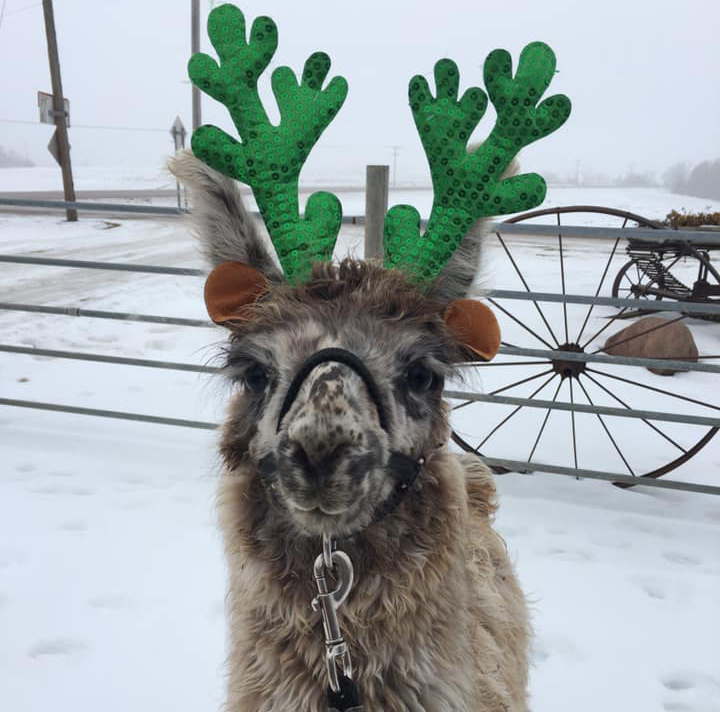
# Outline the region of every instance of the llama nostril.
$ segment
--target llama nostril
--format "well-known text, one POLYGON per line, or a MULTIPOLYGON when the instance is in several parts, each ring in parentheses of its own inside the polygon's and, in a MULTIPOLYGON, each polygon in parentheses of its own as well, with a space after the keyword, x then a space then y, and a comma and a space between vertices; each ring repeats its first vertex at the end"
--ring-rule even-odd
POLYGON ((291 456, 295 463, 299 465, 305 472, 312 473, 316 470, 302 445, 296 443, 293 447, 291 456))
POLYGON ((331 473, 336 466, 340 458, 346 453, 349 448, 348 443, 341 443, 330 449, 325 449, 316 453, 310 453, 299 443, 294 443, 292 450, 291 457, 296 464, 308 475, 314 477, 320 477, 331 473))

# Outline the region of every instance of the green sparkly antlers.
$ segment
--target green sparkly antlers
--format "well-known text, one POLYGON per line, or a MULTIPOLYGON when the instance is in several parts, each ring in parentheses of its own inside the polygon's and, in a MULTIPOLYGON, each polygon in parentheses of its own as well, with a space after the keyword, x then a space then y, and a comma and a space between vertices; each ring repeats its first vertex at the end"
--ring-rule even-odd
POLYGON ((286 276, 290 282, 302 281, 313 262, 330 260, 342 219, 340 201, 333 194, 322 192, 313 194, 307 202, 304 219, 300 217, 298 205, 298 176, 307 157, 320 136, 342 105, 347 94, 347 83, 343 77, 334 77, 323 91, 322 86, 330 67, 330 58, 320 51, 307 58, 300 84, 289 67, 279 67, 272 73, 272 88, 280 109, 281 121, 276 127, 271 124, 259 98, 257 87, 258 78, 269 64, 277 47, 277 27, 269 17, 259 17, 254 22, 247 43, 244 16, 234 5, 224 4, 211 11, 208 22, 208 34, 220 60, 219 66, 210 56, 201 53, 193 56, 188 65, 189 76, 194 84, 227 107, 242 141, 238 142, 219 128, 209 125, 201 126, 192 135, 192 147, 195 155, 215 169, 250 186, 286 276))
MULTIPOLYGON (((435 65, 436 96, 432 95, 425 78, 416 75, 409 84, 409 101, 430 167, 435 201, 426 231, 420 234, 420 216, 412 206, 394 206, 385 217, 385 267, 403 269, 418 282, 431 284, 477 219, 530 209, 543 202, 547 187, 542 177, 535 173, 500 178, 520 149, 558 129, 570 115, 570 100, 562 94, 540 101, 555 72, 555 56, 548 46, 537 41, 523 48, 514 78, 510 56, 505 50, 493 50, 484 63, 484 82, 497 114, 495 126, 480 147, 468 154, 467 145, 489 102, 484 90, 473 86, 458 100, 459 75, 456 63, 444 58, 435 65)), ((341 221, 341 206, 336 196, 325 192, 314 193, 308 200, 304 217, 298 213, 298 176, 310 150, 343 104, 348 88, 343 77, 335 77, 322 89, 330 67, 330 57, 318 51, 307 59, 300 84, 289 67, 280 67, 272 73, 272 88, 282 116, 278 126, 271 125, 258 95, 257 82, 277 49, 277 27, 269 17, 256 18, 247 41, 244 16, 237 7, 225 4, 210 12, 207 31, 221 63, 202 53, 192 56, 188 69, 192 82, 228 108, 242 142, 213 126, 201 126, 192 136, 193 153, 213 168, 250 186, 288 281, 296 283, 306 278, 313 262, 330 260, 341 221)))
POLYGON ((512 62, 508 52, 501 50, 492 51, 484 63, 484 81, 497 114, 496 123, 488 138, 472 153, 467 152, 468 139, 485 113, 488 101, 484 90, 471 86, 458 101, 459 72, 455 63, 447 58, 435 64, 436 97, 432 96, 426 80, 421 76, 414 77, 409 84, 409 99, 412 112, 430 167, 434 192, 434 202, 426 231, 420 236, 420 216, 412 206, 394 206, 386 215, 384 228, 385 266, 411 271, 419 280, 431 282, 440 272, 475 221, 480 218, 528 210, 543 202, 547 186, 540 175, 533 173, 501 179, 502 174, 523 147, 553 132, 565 122, 570 113, 570 100, 564 95, 552 96, 537 104, 552 80, 555 69, 555 55, 548 46, 539 41, 526 46, 521 54, 516 76, 512 77, 512 62))

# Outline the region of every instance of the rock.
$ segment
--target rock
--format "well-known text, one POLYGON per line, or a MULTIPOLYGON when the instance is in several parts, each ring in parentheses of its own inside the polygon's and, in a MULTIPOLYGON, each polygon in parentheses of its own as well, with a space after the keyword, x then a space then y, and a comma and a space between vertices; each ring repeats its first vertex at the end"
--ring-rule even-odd
MULTIPOLYGON (((644 317, 608 338, 602 350, 611 355, 650 358, 667 358, 697 362, 698 350, 691 332, 687 325, 679 321, 675 322, 659 317, 644 317)), ((659 375, 673 375, 677 370, 650 368, 648 370, 659 375)))

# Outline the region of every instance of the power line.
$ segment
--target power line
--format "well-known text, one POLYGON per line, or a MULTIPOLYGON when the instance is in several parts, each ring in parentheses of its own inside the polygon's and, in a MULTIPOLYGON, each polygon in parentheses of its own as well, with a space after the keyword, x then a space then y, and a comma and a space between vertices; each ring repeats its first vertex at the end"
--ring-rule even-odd
POLYGON ((0 14, 0 25, 2 24, 2 20, 3 16, 9 17, 20 13, 33 8, 39 7, 43 4, 39 2, 21 7, 6 13, 4 12, 4 8, 7 0, 3 0, 3 10, 0 14))
MULTIPOLYGON (((102 125, 91 125, 73 124, 72 128, 109 130, 126 131, 155 132, 160 132, 167 133, 167 129, 140 127, 114 126, 102 125)), ((0 119, 0 123, 35 125, 38 126, 43 125, 36 121, 8 119, 0 119)))
POLYGON ((41 1, 33 4, 24 6, 20 8, 16 9, 9 13, 7 13, 9 16, 17 14, 33 8, 39 7, 42 5, 41 1))
MULTIPOLYGON (((360 145, 353 143, 326 143, 320 142, 315 146, 315 150, 322 149, 354 148, 360 150, 366 150, 370 148, 386 148, 393 149, 396 159, 398 150, 403 150, 404 146, 398 145, 376 144, 360 145)), ((112 126, 106 125, 92 125, 74 124, 69 128, 110 130, 121 131, 156 132, 165 133, 169 133, 169 129, 145 127, 112 126)), ((19 124, 40 126, 44 124, 31 120, 9 119, 4 119, 0 118, 0 123, 19 124)))

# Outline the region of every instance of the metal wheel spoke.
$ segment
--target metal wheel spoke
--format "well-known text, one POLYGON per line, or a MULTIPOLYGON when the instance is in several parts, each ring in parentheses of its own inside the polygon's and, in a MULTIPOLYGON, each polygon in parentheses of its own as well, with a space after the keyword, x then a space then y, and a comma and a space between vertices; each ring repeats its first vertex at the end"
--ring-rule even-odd
POLYGON ((605 325, 581 346, 583 352, 585 348, 609 327, 612 323, 623 315, 623 313, 627 311, 628 307, 623 307, 620 311, 613 316, 605 325))
POLYGON ((555 348, 547 341, 540 336, 499 304, 498 304, 496 300, 490 298, 488 301, 518 324, 551 350, 555 348))
MULTIPOLYGON (((495 232, 504 250, 511 262, 515 270, 522 282, 525 289, 528 293, 532 293, 526 281, 499 232, 495 232)), ((544 314, 535 300, 532 301, 541 318, 548 330, 552 338, 555 342, 556 346, 560 345, 558 340, 548 322, 544 314)))
POLYGON ((476 401, 470 400, 469 400, 457 405, 452 407, 451 410, 454 411, 461 409, 475 402, 476 401))
MULTIPOLYGON (((560 259, 561 281, 562 293, 564 297, 566 294, 565 281, 564 260, 562 237, 561 232, 559 230, 558 235, 560 259)), ((563 309, 564 321, 565 343, 569 343, 567 309, 567 303, 563 301, 562 305, 563 309)), ((557 212, 557 221, 559 227, 560 225, 560 214, 557 212)))
MULTIPOLYGON (((570 412, 572 428, 573 453, 574 457, 574 467, 578 469, 577 448, 576 432, 575 423, 575 413, 573 409, 570 412)), ((569 385, 571 405, 574 407, 573 382, 573 378, 569 378, 569 385)))
POLYGON ((669 272, 682 257, 682 255, 679 255, 672 261, 670 265, 667 266, 667 267, 663 265, 663 269, 668 272, 669 272))
MULTIPOLYGON (((636 476, 634 472, 616 442, 602 416, 598 412, 596 415, 617 453, 632 476, 636 476)), ((590 405, 594 406, 595 405, 586 389, 579 378, 578 383, 590 405)))
MULTIPOLYGON (((496 425, 477 447, 475 450, 476 454, 479 450, 492 435, 518 412, 522 409, 522 405, 515 408, 512 412, 496 425)), ((549 379, 548 379, 527 398, 531 399, 536 395, 559 374, 553 373, 549 379)))
MULTIPOLYGON (((633 340, 639 337, 660 329, 664 328, 681 320, 687 317, 684 313, 680 316, 662 323, 633 335, 622 340, 614 343, 610 346, 613 348, 633 340)), ((605 350, 604 347, 601 347, 590 353, 593 355, 605 350)))
POLYGON ((720 406, 716 406, 702 401, 673 393, 669 391, 652 386, 650 386, 618 376, 591 368, 586 368, 586 371, 609 378, 623 382, 648 390, 691 403, 703 406, 715 410, 720 410, 720 406))
MULTIPOLYGON (((544 419, 527 460, 529 462, 531 461, 534 453, 538 445, 551 413, 552 409, 548 408, 545 415, 544 419)), ((552 400, 553 404, 556 400, 563 382, 562 378, 553 396, 552 400)))
POLYGON ((514 383, 491 392, 489 395, 495 395, 502 392, 513 388, 520 385, 536 379, 548 374, 552 372, 555 369, 551 368, 547 370, 535 375, 526 378, 518 381, 514 383))
MULTIPOLYGON (((598 381, 586 372, 584 375, 599 388, 612 397, 617 402, 630 411, 632 408, 624 401, 598 381)), ((681 446, 654 424, 646 419, 641 419, 645 424, 660 435, 683 453, 687 453, 687 450, 681 446)))
MULTIPOLYGON (((494 395, 503 391, 508 390, 523 383, 531 381, 550 373, 553 369, 549 369, 536 375, 523 379, 512 384, 490 393, 490 395, 494 395)), ((451 408, 452 411, 461 409, 475 402, 476 401, 468 400, 451 408)), ((533 363, 547 365, 549 361, 539 361, 533 363)), ((512 364, 493 364, 496 365, 514 365, 512 364)))
MULTIPOLYGON (((594 296, 598 296, 602 287, 606 276, 615 253, 621 237, 619 235, 614 244, 609 258, 607 262, 594 296)), ((591 304, 586 315, 578 335, 575 341, 576 343, 580 343, 581 338, 595 305, 591 304)), ((626 218, 622 227, 624 228, 627 222, 626 218)))

